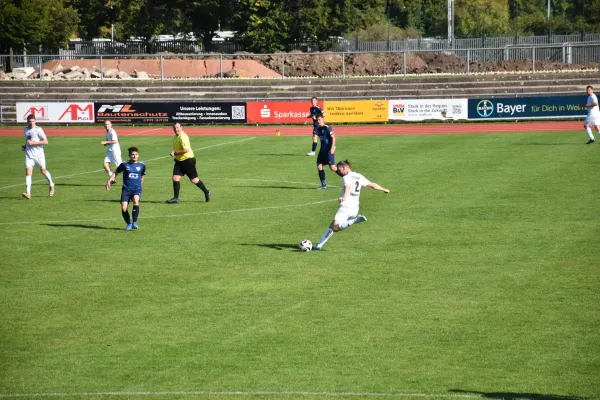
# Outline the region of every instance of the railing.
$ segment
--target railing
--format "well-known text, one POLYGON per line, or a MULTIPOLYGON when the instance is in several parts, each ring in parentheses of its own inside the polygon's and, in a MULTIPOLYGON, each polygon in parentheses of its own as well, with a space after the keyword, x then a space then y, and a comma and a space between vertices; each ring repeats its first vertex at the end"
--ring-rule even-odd
MULTIPOLYGON (((137 69, 145 72, 153 79, 165 79, 190 78, 194 79, 211 78, 223 79, 229 77, 229 73, 242 69, 244 60, 255 61, 261 71, 255 75, 242 77, 278 78, 282 79, 314 76, 341 77, 373 75, 405 75, 435 73, 465 73, 508 71, 531 72, 571 69, 597 70, 600 62, 600 41, 596 42, 572 43, 530 46, 514 45, 492 48, 455 49, 449 48, 434 50, 365 52, 296 53, 264 54, 213 54, 209 55, 195 54, 161 55, 143 54, 118 54, 89 56, 61 55, 38 55, 14 56, 14 63, 32 67, 35 71, 34 78, 45 79, 39 72, 44 69, 54 69, 58 63, 47 63, 53 60, 77 60, 76 64, 96 72, 95 79, 110 79, 104 73, 110 68, 122 71, 126 69, 122 60, 132 59, 139 60, 137 69), (440 70, 414 68, 411 64, 417 57, 421 58, 420 63, 428 66, 434 64, 436 57, 449 59, 453 64, 451 69, 443 61, 440 70), (190 64, 190 68, 179 75, 171 71, 172 60, 194 60, 199 62, 190 64), (377 60, 371 60, 372 67, 368 74, 357 69, 360 60, 372 56, 383 57, 377 60), (325 65, 326 72, 306 70, 307 63, 316 68, 325 65), (519 65, 511 70, 511 61, 521 61, 519 65), (502 66, 493 63, 504 62, 502 66)), ((0 64, 7 63, 8 56, 0 54, 0 64)), ((62 63, 71 66, 73 61, 62 63)), ((86 76, 88 80, 95 76, 86 76)))

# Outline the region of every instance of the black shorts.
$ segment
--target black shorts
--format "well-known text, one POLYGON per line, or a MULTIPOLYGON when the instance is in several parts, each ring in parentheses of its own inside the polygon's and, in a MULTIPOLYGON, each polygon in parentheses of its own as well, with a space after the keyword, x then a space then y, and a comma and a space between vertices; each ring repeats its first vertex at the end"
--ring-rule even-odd
POLYGON ((134 196, 136 195, 140 197, 141 199, 141 194, 142 194, 141 190, 134 190, 122 189, 121 196, 121 203, 128 203, 133 200, 134 196))
POLYGON ((328 165, 335 165, 335 156, 328 151, 324 152, 319 152, 317 158, 317 164, 328 165))
POLYGON ((197 178, 198 174, 196 168, 196 161, 195 157, 191 158, 180 161, 175 160, 173 171, 173 175, 183 176, 187 175, 190 180, 197 178))

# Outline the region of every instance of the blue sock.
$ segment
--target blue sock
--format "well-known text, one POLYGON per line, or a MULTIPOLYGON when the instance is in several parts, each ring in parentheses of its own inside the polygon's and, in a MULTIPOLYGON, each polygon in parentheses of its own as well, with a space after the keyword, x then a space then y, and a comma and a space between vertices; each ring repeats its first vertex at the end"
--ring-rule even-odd
POLYGON ((315 152, 317 147, 317 143, 313 142, 312 147, 312 152, 315 152))
POLYGON ((122 211, 122 215, 124 220, 125 220, 125 221, 128 226, 131 222, 130 221, 130 216, 128 212, 129 211, 122 211))
POLYGON ((321 181, 321 183, 324 187, 326 185, 325 172, 324 170, 319 170, 319 177, 321 181))
POLYGON ((132 209, 132 215, 134 224, 136 222, 137 222, 138 217, 139 213, 139 204, 138 206, 134 205, 132 209))

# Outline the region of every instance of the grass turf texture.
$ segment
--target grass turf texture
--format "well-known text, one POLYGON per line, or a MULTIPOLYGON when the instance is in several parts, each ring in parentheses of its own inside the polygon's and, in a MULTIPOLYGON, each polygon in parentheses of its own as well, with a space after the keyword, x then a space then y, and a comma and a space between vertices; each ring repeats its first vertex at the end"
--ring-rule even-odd
MULTIPOLYGON (((315 245, 336 212, 339 189, 319 191, 314 158, 302 155, 309 150, 310 137, 261 137, 235 143, 244 137, 191 137, 196 151, 200 176, 213 192, 213 201, 205 204, 201 190, 183 180, 180 205, 163 204, 172 194, 170 157, 170 137, 123 137, 121 147, 139 146, 142 161, 148 160, 138 231, 124 232, 119 207, 120 183, 109 192, 102 189, 107 177, 100 170, 105 151, 96 138, 51 138, 46 150, 48 166, 56 181, 57 195, 50 199, 45 179, 34 170, 33 200, 22 200, 23 167, 20 138, 0 138, 0 224, 2 264, 0 271, 0 394, 57 393, 59 398, 297 398, 408 398, 411 392, 434 398, 451 395, 500 398, 579 397, 600 398, 599 233, 600 149, 597 145, 585 146, 582 132, 521 134, 354 137, 338 137, 337 159, 350 158, 356 170, 393 191, 389 196, 364 188, 360 209, 370 220, 334 235, 321 252, 300 253, 296 244, 308 237, 315 245)), ((328 183, 340 186, 340 178, 327 171, 328 183)))

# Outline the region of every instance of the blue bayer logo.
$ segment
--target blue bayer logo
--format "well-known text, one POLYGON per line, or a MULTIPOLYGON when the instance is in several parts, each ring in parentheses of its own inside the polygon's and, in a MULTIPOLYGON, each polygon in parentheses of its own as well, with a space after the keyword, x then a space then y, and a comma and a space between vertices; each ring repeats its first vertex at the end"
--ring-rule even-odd
POLYGON ((481 100, 477 105, 476 110, 477 108, 477 113, 482 117, 490 117, 494 111, 494 107, 493 103, 489 100, 481 100))

